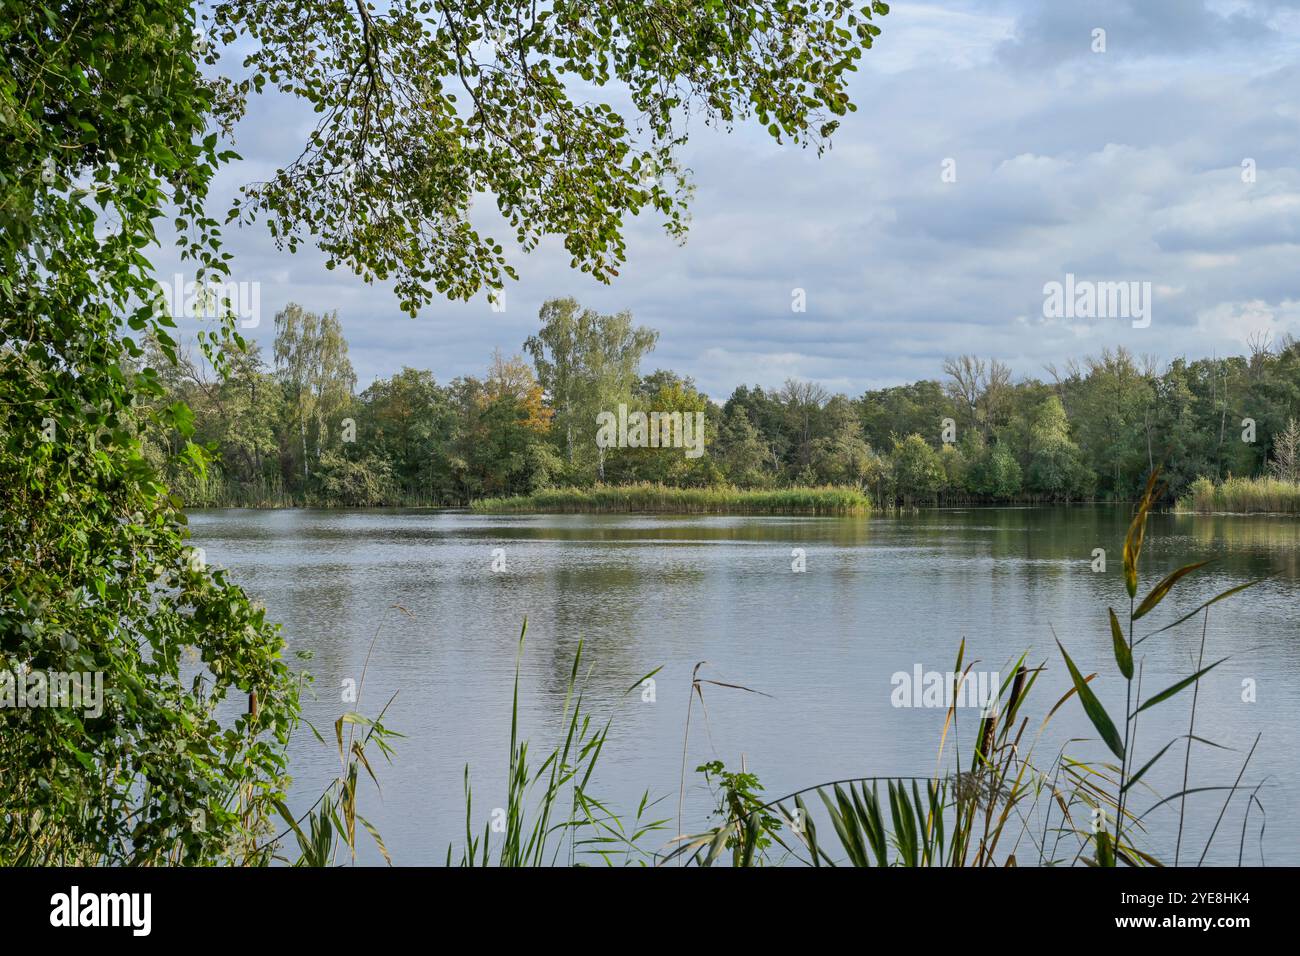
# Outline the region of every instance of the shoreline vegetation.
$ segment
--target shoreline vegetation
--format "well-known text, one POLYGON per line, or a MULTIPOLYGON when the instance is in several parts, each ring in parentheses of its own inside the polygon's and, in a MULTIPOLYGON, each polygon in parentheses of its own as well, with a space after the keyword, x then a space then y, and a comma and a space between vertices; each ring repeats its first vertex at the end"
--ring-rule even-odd
POLYGON ((1186 494, 1177 500, 1176 511, 1200 514, 1222 513, 1249 514, 1300 515, 1300 482, 1270 477, 1243 478, 1230 476, 1218 484, 1202 477, 1191 484, 1186 494))
MULTIPOLYGON (((887 498, 881 503, 859 488, 839 485, 802 486, 762 489, 745 489, 730 485, 684 488, 650 481, 621 484, 598 484, 591 487, 566 486, 539 490, 530 494, 482 497, 469 502, 468 509, 475 514, 559 514, 606 513, 858 516, 910 510, 887 498)), ((1300 516, 1300 482, 1264 476, 1249 478, 1230 476, 1220 483, 1200 477, 1171 505, 1173 514, 1219 514, 1300 516)), ((237 484, 211 474, 195 482, 195 495, 186 510, 225 509, 280 510, 302 508, 448 508, 444 501, 409 494, 361 504, 321 500, 298 500, 278 486, 237 484)), ((1121 504, 1123 499, 1092 497, 1066 503, 1029 497, 1003 500, 954 500, 932 505, 939 508, 1121 504)))
MULTIPOLYGON (((1230 844, 1237 820, 1221 827, 1231 806, 1241 820, 1236 865, 1246 862, 1246 832, 1259 820, 1259 862, 1264 863, 1262 782, 1246 778, 1262 735, 1257 733, 1248 751, 1198 736, 1199 684, 1228 657, 1210 660, 1209 608, 1266 579, 1240 582, 1139 638, 1135 622, 1158 610, 1168 596, 1186 597, 1179 583, 1203 567, 1204 561, 1184 565, 1147 589, 1139 571, 1148 515, 1162 494, 1158 468, 1149 477, 1123 542, 1123 574, 1129 609, 1107 607, 1115 662, 1103 673, 1125 684, 1124 711, 1105 709, 1095 690, 1098 672, 1085 677, 1059 639, 1056 647, 1072 686, 1039 721, 1030 694, 1049 662, 1034 664, 1022 653, 1006 678, 974 691, 976 660, 962 638, 951 672, 935 682, 936 700, 946 693, 947 712, 934 771, 918 776, 864 776, 813 783, 772 799, 743 757, 737 771, 718 759, 696 767, 716 804, 705 829, 693 829, 683 813, 694 703, 716 694, 753 689, 701 676, 702 661, 692 671, 685 712, 676 820, 658 806, 673 794, 645 791, 634 814, 620 816, 595 794, 596 771, 613 719, 593 721, 586 707, 582 641, 575 652, 554 744, 519 736, 519 676, 528 619, 523 624, 516 653, 507 796, 505 837, 495 840, 490 819, 477 829, 470 766, 464 766, 465 843, 447 845, 446 865, 517 867, 603 863, 608 865, 942 867, 1204 865, 1218 836, 1230 844), (1144 659, 1164 647, 1184 655, 1188 641, 1171 635, 1134 653, 1137 645, 1187 623, 1201 632, 1195 670, 1158 693, 1134 696, 1144 659), (1140 746, 1138 714, 1158 705, 1187 708, 1187 732, 1173 737, 1150 758, 1150 723, 1143 720, 1140 746), (1097 733, 1056 744, 1045 733, 1054 715, 1065 706, 1080 708, 1097 733), (1182 789, 1166 796, 1140 781, 1168 753, 1167 764, 1182 759, 1182 789), (1188 805, 1186 796, 1208 791, 1224 794, 1216 820, 1203 844, 1185 824, 1214 814, 1218 801, 1188 805), (1153 841, 1143 821, 1153 810, 1168 805, 1178 828, 1153 841), (1212 757, 1199 749, 1192 778, 1192 743, 1235 752, 1209 769, 1215 782, 1203 783, 1212 757), (979 719, 958 722, 958 706, 980 706, 979 719), (529 759, 530 752, 541 756, 540 770, 529 759)), ((661 672, 657 668, 625 690, 625 698, 661 672)))
POLYGON ((748 490, 731 487, 681 488, 646 482, 634 484, 585 488, 570 487, 550 489, 527 495, 479 499, 471 504, 471 511, 482 514, 556 513, 738 514, 757 515, 816 515, 839 516, 864 515, 871 511, 871 500, 857 488, 832 486, 802 487, 768 490, 748 490))
POLYGON ((1234 474, 1300 480, 1300 343, 1290 338, 1246 356, 1172 361, 1162 370, 1122 349, 1068 363, 1045 380, 1014 377, 1004 362, 967 355, 946 359, 940 377, 837 395, 815 382, 788 379, 782 386, 737 385, 728 396, 712 397, 680 370, 645 370, 659 333, 634 324, 631 313, 601 315, 571 299, 550 299, 539 309, 538 324, 516 355, 496 351, 483 374, 436 381, 432 370, 407 367, 358 391, 341 318, 288 304, 277 313, 269 365, 255 342, 231 353, 223 376, 180 345, 173 365, 159 339, 146 340, 139 363, 158 379, 150 407, 161 425, 145 430, 145 454, 187 507, 473 507, 475 501, 589 493, 592 488, 646 485, 688 489, 730 489, 797 498, 802 488, 857 488, 881 511, 939 506, 1136 501, 1149 470, 1161 462, 1167 486, 1157 507, 1167 509, 1201 477, 1220 483, 1234 474))
MULTIPOLYGON (((685 488, 651 482, 587 486, 567 486, 539 490, 530 494, 482 497, 469 502, 468 509, 475 514, 694 514, 856 516, 909 510, 892 501, 879 502, 857 487, 832 485, 747 489, 727 485, 685 488)), ((1212 515, 1217 514, 1300 516, 1300 482, 1262 476, 1253 478, 1229 477, 1221 483, 1199 477, 1171 506, 1174 514, 1212 515)), ((409 495, 362 504, 296 499, 279 487, 238 485, 212 475, 196 483, 197 494, 187 510, 235 508, 265 510, 306 508, 371 507, 445 509, 445 502, 409 495)), ((1053 506, 1063 502, 1026 498, 997 501, 948 501, 933 507, 1053 506)), ((1124 503, 1121 499, 1092 497, 1067 503, 1079 505, 1124 503)))

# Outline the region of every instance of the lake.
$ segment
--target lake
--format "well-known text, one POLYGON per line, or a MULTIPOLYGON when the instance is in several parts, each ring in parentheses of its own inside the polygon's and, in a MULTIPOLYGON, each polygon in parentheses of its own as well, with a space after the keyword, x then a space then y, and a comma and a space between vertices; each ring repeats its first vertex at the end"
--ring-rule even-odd
MULTIPOLYGON (((315 682, 303 711, 329 741, 347 680, 358 681, 373 637, 378 634, 358 710, 371 715, 397 693, 385 723, 404 734, 391 766, 372 753, 383 793, 367 783, 362 812, 379 828, 397 864, 438 864, 464 841, 463 771, 471 765, 476 833, 504 798, 515 653, 522 619, 529 618, 521 678, 521 728, 539 754, 555 742, 572 656, 583 641, 589 705, 614 723, 591 789, 620 808, 634 807, 644 790, 663 799, 655 816, 675 818, 692 669, 703 660, 700 676, 762 693, 706 685, 692 712, 685 808, 686 831, 703 830, 714 799, 694 767, 714 759, 755 772, 772 798, 814 783, 855 776, 933 772, 945 709, 896 706, 894 674, 951 670, 962 637, 977 669, 1007 675, 1021 652, 1048 667, 1026 706, 1031 738, 1043 716, 1071 685, 1053 638, 1058 635, 1111 714, 1122 722, 1125 689, 1113 659, 1105 607, 1127 608, 1120 553, 1129 510, 1121 507, 953 509, 866 518, 705 517, 577 515, 487 516, 430 510, 199 510, 189 515, 196 545, 267 605, 293 650, 311 651, 315 682), (653 699, 627 687, 657 666, 653 699), (1106 571, 1093 571, 1096 548, 1106 549, 1106 571)), ((1205 661, 1231 656, 1200 684, 1196 733, 1230 749, 1194 748, 1192 785, 1232 784, 1258 732, 1263 734, 1243 782, 1264 783, 1245 838, 1245 863, 1300 864, 1300 766, 1295 741, 1300 714, 1300 521, 1281 517, 1162 515, 1150 518, 1139 597, 1165 573, 1194 559, 1219 559, 1180 585, 1142 625, 1168 623, 1222 589, 1277 570, 1278 576, 1212 608, 1205 661)), ((1144 698, 1193 672, 1202 630, 1199 617, 1144 644, 1144 698)), ((305 811, 338 771, 337 753, 303 728, 292 745, 293 807, 305 811)), ((1090 760, 1108 754, 1073 698, 1052 718, 1035 755, 1045 765, 1072 736, 1071 753, 1090 760)), ((1141 714, 1137 762, 1144 763, 1173 737, 1187 732, 1191 690, 1141 714)), ((1192 795, 1182 861, 1198 858, 1226 795, 1192 795)), ((1235 864, 1241 842, 1245 796, 1235 797, 1206 862, 1235 864)), ((1178 791, 1183 771, 1181 742, 1144 779, 1163 796, 1178 791)), ((1149 816, 1148 849, 1172 861, 1174 804, 1149 816)), ((360 863, 383 862, 364 836, 360 863)), ((1022 866, 1038 858, 1027 839, 1017 850, 1022 866)), ((978 711, 962 709, 959 720, 969 733, 978 711)), ((676 832, 672 827, 647 841, 658 849, 676 832)))

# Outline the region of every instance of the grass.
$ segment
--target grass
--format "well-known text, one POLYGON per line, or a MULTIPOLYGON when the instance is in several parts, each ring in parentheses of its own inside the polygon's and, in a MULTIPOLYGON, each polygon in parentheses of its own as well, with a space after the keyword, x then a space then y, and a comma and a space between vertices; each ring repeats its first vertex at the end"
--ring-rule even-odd
POLYGON ((1204 513, 1224 512, 1249 513, 1300 514, 1300 482, 1292 482, 1269 477, 1247 478, 1230 477, 1217 484, 1206 478, 1198 478, 1190 487, 1188 493, 1178 499, 1177 510, 1204 513))
MULTIPOLYGON (((377 788, 379 784, 366 748, 372 744, 391 762, 394 751, 388 740, 404 736, 385 726, 383 720, 395 697, 396 692, 374 719, 355 711, 344 712, 335 721, 334 734, 340 766, 340 775, 327 786, 314 805, 296 820, 282 801, 277 801, 277 809, 288 828, 262 849, 272 850, 275 858, 299 867, 332 867, 336 865, 339 849, 346 848, 351 862, 355 864, 358 842, 357 823, 370 835, 386 862, 391 866, 392 860, 380 833, 357 809, 360 771, 364 771, 377 788), (291 834, 296 838, 299 854, 295 860, 280 852, 280 842, 291 834)), ((369 664, 376 642, 388 616, 387 610, 375 630, 368 649, 357 689, 357 702, 361 699, 369 664)), ((405 607, 395 604, 388 608, 412 616, 405 607)), ((324 744, 324 737, 308 722, 314 735, 324 744)))
POLYGON ((528 496, 480 499, 472 504, 472 510, 479 513, 634 513, 687 514, 847 515, 860 515, 870 512, 870 500, 863 492, 851 487, 795 487, 772 490, 743 490, 732 487, 680 488, 648 483, 621 485, 598 485, 589 489, 569 487, 544 490, 528 496))
MULTIPOLYGON (((474 835, 473 804, 469 765, 464 770, 466 818, 465 844, 459 859, 460 867, 491 866, 494 828, 499 834, 496 866, 506 868, 546 866, 596 861, 611 865, 646 865, 648 855, 638 842, 666 824, 664 820, 647 820, 645 814, 657 804, 645 793, 633 819, 628 821, 609 810, 590 790, 590 782, 609 733, 610 721, 596 722, 585 703, 581 641, 574 657, 562 706, 563 739, 546 752, 535 769, 529 764, 530 742, 520 738, 519 711, 519 669, 528 625, 525 617, 519 638, 511 711, 511 734, 506 806, 495 810, 485 823, 480 837, 474 835)), ((625 690, 628 695, 659 672, 658 667, 625 690)), ((453 847, 447 847, 446 866, 452 866, 453 847)))

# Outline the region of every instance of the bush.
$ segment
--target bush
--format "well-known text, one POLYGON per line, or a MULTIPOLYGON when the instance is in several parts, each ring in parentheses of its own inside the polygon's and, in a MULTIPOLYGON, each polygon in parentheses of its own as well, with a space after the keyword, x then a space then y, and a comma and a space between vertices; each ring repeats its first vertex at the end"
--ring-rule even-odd
POLYGON ((335 452, 327 451, 321 457, 315 477, 318 495, 324 504, 351 507, 373 507, 393 502, 396 498, 391 465, 387 460, 374 455, 368 455, 360 461, 349 460, 335 452))

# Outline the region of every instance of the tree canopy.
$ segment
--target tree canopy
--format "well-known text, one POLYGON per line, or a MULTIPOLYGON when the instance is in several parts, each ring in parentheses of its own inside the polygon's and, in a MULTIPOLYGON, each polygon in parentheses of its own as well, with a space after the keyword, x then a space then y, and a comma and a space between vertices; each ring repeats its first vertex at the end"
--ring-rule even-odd
POLYGON ((276 238, 291 249, 310 235, 331 258, 369 279, 393 279, 404 308, 413 312, 436 295, 465 298, 516 276, 503 245, 470 214, 478 196, 489 195, 517 248, 529 252, 547 235, 561 236, 573 267, 606 281, 617 275, 625 254, 622 223, 646 209, 661 216, 670 235, 684 236, 691 181, 679 158, 690 121, 726 128, 753 117, 778 141, 824 149, 843 116, 855 109, 845 85, 858 60, 881 30, 872 20, 889 12, 886 3, 830 0, 770 0, 702 4, 694 0, 657 0, 653 4, 564 0, 536 3, 513 0, 406 0, 317 4, 232 0, 215 4, 208 25, 222 44, 250 44, 242 74, 223 87, 235 109, 245 94, 266 84, 307 101, 320 119, 302 153, 266 181, 249 185, 232 211, 245 222, 265 215, 276 238))
MULTIPOLYGON (((183 360, 152 262, 159 220, 170 221, 197 286, 232 275, 208 192, 249 96, 270 87, 314 110, 320 121, 297 157, 242 193, 229 219, 264 219, 277 240, 292 250, 308 235, 332 258, 368 279, 391 279, 410 313, 436 295, 463 297, 514 274, 503 247, 470 214, 479 196, 490 195, 522 252, 556 234, 578 267, 606 280, 618 272, 625 218, 650 207, 680 236, 691 185, 677 160, 689 116, 725 126, 755 116, 778 141, 821 146, 847 111, 846 75, 876 34, 883 3, 806 2, 719 3, 487 2, 299 3, 253 0, 196 6, 182 0, 0 0, 0 568, 0 669, 8 674, 81 672, 105 674, 102 714, 57 707, 1 708, 0 863, 263 862, 270 820, 288 784, 282 749, 298 715, 296 684, 279 631, 230 579, 189 546, 181 498, 169 493, 167 475, 202 483, 216 466, 178 389, 222 409, 222 463, 262 470, 273 445, 263 414, 272 397, 229 312, 197 336, 202 359, 183 360)), ((300 464, 317 457, 330 492, 363 499, 378 492, 370 470, 323 444, 327 420, 352 389, 337 338, 324 320, 276 355, 279 385, 294 397, 300 464), (310 361, 303 345, 332 339, 333 365, 310 361)), ((408 455, 447 425, 434 414, 416 433, 383 433, 408 455)), ((417 374, 387 390, 385 416, 426 385, 417 374)), ((507 443, 494 446, 506 460, 549 468, 546 455, 507 443)), ((520 397, 498 390, 484 396, 483 422, 520 397)))

